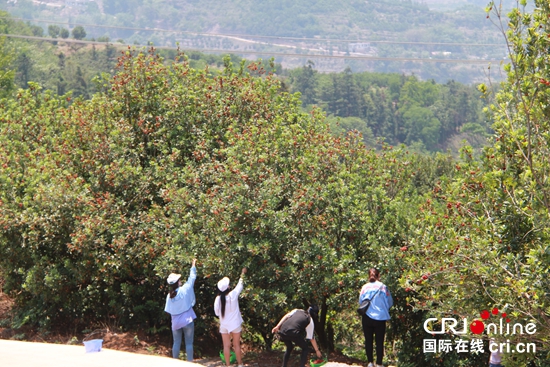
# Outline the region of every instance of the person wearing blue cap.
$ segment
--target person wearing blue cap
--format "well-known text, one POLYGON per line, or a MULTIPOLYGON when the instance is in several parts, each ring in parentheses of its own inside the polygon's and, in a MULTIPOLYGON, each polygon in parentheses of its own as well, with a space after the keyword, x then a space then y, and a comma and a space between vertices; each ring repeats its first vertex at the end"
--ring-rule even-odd
POLYGON ((172 354, 173 358, 179 358, 180 350, 183 336, 185 338, 186 356, 188 361, 193 361, 194 318, 196 320, 196 315, 193 309, 195 303, 194 284, 197 275, 196 264, 196 259, 193 259, 189 277, 184 285, 181 281, 181 274, 172 273, 167 277, 167 282, 170 286, 170 291, 166 298, 165 311, 171 315, 171 321, 173 337, 173 343, 172 354))

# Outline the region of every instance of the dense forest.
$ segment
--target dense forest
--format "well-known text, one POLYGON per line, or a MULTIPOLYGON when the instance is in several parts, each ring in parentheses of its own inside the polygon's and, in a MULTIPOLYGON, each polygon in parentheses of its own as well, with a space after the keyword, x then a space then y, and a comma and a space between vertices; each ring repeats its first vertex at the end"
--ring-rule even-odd
MULTIPOLYGON (((462 2, 460 7, 449 2, 439 2, 453 7, 446 10, 433 10, 427 3, 408 0, 350 0, 338 2, 322 0, 253 1, 249 0, 227 1, 221 6, 215 0, 192 1, 136 0, 83 1, 70 6, 61 1, 52 0, 36 4, 29 0, 0 4, 0 9, 8 11, 15 17, 32 20, 45 30, 51 25, 60 25, 69 29, 78 25, 86 25, 88 38, 118 40, 131 44, 175 47, 178 43, 188 49, 201 50, 224 50, 244 55, 248 52, 263 58, 269 58, 270 52, 286 69, 304 65, 308 59, 304 55, 317 55, 316 68, 320 71, 342 71, 348 67, 356 72, 365 71, 391 73, 414 73, 424 80, 434 79, 442 84, 451 79, 468 84, 485 81, 488 63, 492 62, 494 72, 507 52, 498 29, 486 15, 486 3, 462 2), (287 58, 284 54, 296 55, 287 58), (438 59, 443 62, 429 62, 438 59), (415 62, 418 58, 426 61, 415 62)), ((516 2, 506 1, 503 5, 507 8, 516 2)), ((493 78, 501 78, 500 73, 494 73, 493 78)))
MULTIPOLYGON (((185 272, 193 258, 199 258, 196 335, 214 340, 217 321, 212 311, 216 282, 223 276, 235 277, 245 265, 249 270, 241 304, 246 330, 243 341, 269 350, 278 344, 270 329, 289 309, 315 303, 321 308, 315 329, 321 348, 365 359, 360 320, 356 315, 357 295, 371 267, 379 268, 395 300, 387 330, 385 363, 405 367, 464 367, 487 364, 489 336, 511 346, 532 345, 529 353, 504 353, 506 367, 548 367, 550 359, 550 148, 550 69, 545 67, 550 39, 550 2, 537 0, 532 12, 519 7, 506 14, 496 6, 488 15, 509 25, 506 40, 511 47, 504 82, 496 87, 488 83, 475 87, 451 81, 442 84, 402 73, 352 72, 319 73, 312 62, 296 69, 286 69, 272 60, 258 61, 125 45, 70 43, 63 40, 81 38, 88 29, 51 29, 61 37, 48 41, 0 37, 0 238, 0 285, 15 301, 13 317, 6 321, 15 330, 27 325, 47 334, 61 324, 81 339, 98 324, 122 330, 144 330, 152 336, 170 331, 162 306, 166 295, 166 273, 185 272), (485 349, 471 353, 423 349, 428 338, 438 345, 477 342, 485 349), (484 322, 535 327, 534 333, 491 332, 471 327, 484 322), (466 334, 429 332, 422 327, 433 318, 434 332, 446 318, 464 321, 466 334), (466 145, 455 156, 441 151, 447 142, 469 134, 482 141, 479 148, 466 145)), ((4 16, 0 18, 2 33, 39 34, 35 25, 4 16)))
POLYGON ((372 145, 377 138, 384 138, 386 142, 396 145, 403 143, 422 151, 445 151, 449 149, 457 151, 463 138, 478 147, 484 144, 490 125, 486 116, 482 112, 484 103, 476 88, 452 81, 442 85, 431 81, 420 81, 417 77, 396 74, 364 73, 353 73, 348 69, 341 73, 321 74, 316 72, 310 64, 300 69, 288 71, 288 81, 293 90, 300 92, 304 106, 316 105, 322 107, 336 131, 347 131, 354 129, 362 133, 368 145, 372 145))

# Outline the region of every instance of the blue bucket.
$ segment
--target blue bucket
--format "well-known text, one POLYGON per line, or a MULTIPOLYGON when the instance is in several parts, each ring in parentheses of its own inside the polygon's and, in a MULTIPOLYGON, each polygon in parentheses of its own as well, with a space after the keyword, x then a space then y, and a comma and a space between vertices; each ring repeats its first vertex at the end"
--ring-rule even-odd
POLYGON ((87 341, 83 341, 85 348, 86 353, 91 353, 100 352, 102 348, 103 339, 94 339, 87 341))

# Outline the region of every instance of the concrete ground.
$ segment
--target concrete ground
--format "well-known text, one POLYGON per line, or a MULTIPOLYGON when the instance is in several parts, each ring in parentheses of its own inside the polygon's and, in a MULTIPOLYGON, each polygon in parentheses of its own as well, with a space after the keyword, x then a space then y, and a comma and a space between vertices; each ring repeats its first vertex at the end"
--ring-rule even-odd
MULTIPOLYGON (((53 344, 7 340, 0 339, 0 367, 121 367, 169 367, 173 366, 188 367, 225 367, 224 363, 218 358, 200 359, 192 363, 167 357, 132 353, 102 348, 100 352, 86 353, 84 345, 53 344)), ((322 367, 360 367, 334 362, 328 362, 322 367)), ((246 367, 276 367, 269 363, 260 363, 245 364, 246 367)), ((291 367, 296 367, 296 363, 292 363, 291 367)))
POLYGON ((71 345, 51 344, 6 340, 0 340, 0 366, 5 367, 102 367, 168 367, 172 366, 189 367, 196 367, 201 365, 193 363, 165 357, 132 353, 106 349, 93 353, 86 353, 84 345, 71 345))

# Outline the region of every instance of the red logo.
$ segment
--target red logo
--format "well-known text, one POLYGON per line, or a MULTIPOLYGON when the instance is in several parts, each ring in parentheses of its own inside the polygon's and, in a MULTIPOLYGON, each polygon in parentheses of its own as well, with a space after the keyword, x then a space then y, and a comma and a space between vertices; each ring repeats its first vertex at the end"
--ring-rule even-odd
MULTIPOLYGON (((490 313, 488 310, 484 310, 479 313, 482 320, 479 320, 474 320, 470 325, 470 329, 473 334, 482 334, 485 329, 485 325, 483 321, 481 321, 483 320, 487 320, 493 315, 495 316, 499 314, 499 310, 495 306, 490 313)), ((509 318, 507 318, 507 314, 503 312, 502 314, 501 312, 501 316, 507 323, 511 322, 509 318)))

